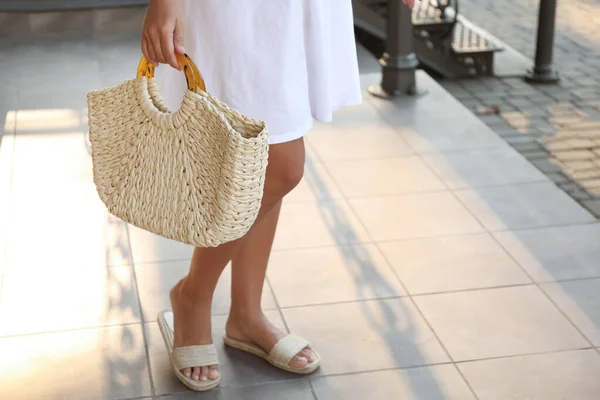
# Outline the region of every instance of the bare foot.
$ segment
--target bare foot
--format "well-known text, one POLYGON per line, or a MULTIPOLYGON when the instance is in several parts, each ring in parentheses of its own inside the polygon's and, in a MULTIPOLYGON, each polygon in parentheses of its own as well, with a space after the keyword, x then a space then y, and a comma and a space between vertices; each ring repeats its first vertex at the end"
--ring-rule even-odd
MULTIPOLYGON (((262 313, 257 316, 250 316, 239 313, 232 312, 229 316, 226 327, 227 336, 233 339, 257 345, 268 354, 278 341, 288 334, 280 330, 270 323, 262 313)), ((316 357, 311 348, 307 346, 293 358, 288 365, 293 368, 303 368, 315 360, 316 357)))
MULTIPOLYGON (((173 287, 170 293, 170 297, 173 311, 174 325, 174 339, 173 348, 187 346, 212 344, 210 305, 209 302, 198 301, 185 295, 182 289, 185 278, 173 287)), ((218 365, 206 366, 182 369, 182 372, 186 377, 198 381, 216 380, 220 377, 218 365)))

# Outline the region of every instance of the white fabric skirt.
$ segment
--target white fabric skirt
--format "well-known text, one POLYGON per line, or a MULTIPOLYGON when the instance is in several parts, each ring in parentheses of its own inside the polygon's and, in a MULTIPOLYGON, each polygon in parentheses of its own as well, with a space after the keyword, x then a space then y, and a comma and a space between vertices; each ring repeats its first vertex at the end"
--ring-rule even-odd
MULTIPOLYGON (((251 117, 266 121, 271 135, 269 142, 273 144, 287 142, 300 138, 310 130, 314 119, 324 122, 330 122, 335 109, 344 106, 361 104, 361 96, 351 0, 182 0, 187 21, 185 31, 185 49, 198 66, 205 80, 209 92, 230 106, 251 117)), ((157 69, 157 79, 170 108, 178 109, 185 90, 185 80, 182 73, 171 68, 163 66, 157 69)))

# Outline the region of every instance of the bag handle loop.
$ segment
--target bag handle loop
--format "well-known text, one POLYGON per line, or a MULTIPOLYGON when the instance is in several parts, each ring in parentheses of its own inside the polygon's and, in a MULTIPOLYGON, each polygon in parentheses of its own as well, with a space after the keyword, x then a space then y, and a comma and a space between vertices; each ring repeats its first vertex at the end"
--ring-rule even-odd
MULTIPOLYGON (((196 65, 187 54, 182 54, 176 53, 177 60, 186 78, 187 86, 188 90, 193 92, 206 91, 205 82, 196 65)), ((145 57, 142 55, 137 71, 137 78, 141 77, 154 78, 155 66, 147 61, 145 57)))

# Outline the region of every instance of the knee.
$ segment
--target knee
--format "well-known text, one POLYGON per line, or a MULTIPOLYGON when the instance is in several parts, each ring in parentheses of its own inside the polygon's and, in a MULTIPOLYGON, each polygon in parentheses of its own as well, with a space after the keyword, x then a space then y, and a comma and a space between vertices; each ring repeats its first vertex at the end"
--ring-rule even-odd
POLYGON ((272 186, 278 197, 283 197, 289 193, 300 183, 303 178, 304 172, 304 164, 296 163, 292 163, 284 166, 281 166, 275 170, 271 180, 272 186))
POLYGON ((272 198, 272 200, 279 200, 294 189, 298 185, 302 179, 304 174, 305 156, 304 144, 303 140, 297 140, 295 141, 271 146, 269 152, 269 161, 267 169, 265 187, 265 195, 272 198))

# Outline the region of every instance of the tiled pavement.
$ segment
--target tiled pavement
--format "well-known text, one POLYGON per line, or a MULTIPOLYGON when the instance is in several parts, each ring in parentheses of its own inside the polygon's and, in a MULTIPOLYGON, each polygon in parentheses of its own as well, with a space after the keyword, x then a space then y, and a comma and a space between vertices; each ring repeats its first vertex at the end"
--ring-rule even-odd
MULTIPOLYGON (((600 395, 600 294, 600 226, 596 220, 424 73, 417 77, 430 94, 391 103, 365 96, 365 104, 337 112, 334 124, 316 126, 307 138, 309 148, 305 180, 286 201, 270 267, 263 304, 270 318, 284 328, 309 338, 324 357, 322 370, 313 377, 298 377, 277 371, 252 357, 223 347, 221 340, 229 302, 228 275, 219 283, 214 306, 214 334, 222 364, 222 388, 206 394, 189 393, 173 376, 154 320, 157 310, 168 306, 168 289, 186 271, 192 248, 148 234, 109 217, 95 192, 85 131, 84 92, 131 77, 139 54, 137 40, 107 34, 34 45, 3 41, 0 63, 4 94, 0 103, 4 134, 0 150, 0 241, 2 252, 0 299, 0 399, 113 399, 376 400, 409 399, 416 400, 597 399, 600 395)), ((365 86, 378 80, 378 66, 361 50, 362 79, 365 86)))
MULTIPOLYGON (((519 77, 489 78, 455 81, 442 81, 442 85, 473 111, 494 107, 498 107, 500 114, 482 115, 481 119, 562 188, 597 217, 600 218, 600 68, 600 3, 596 0, 560 0, 558 4, 554 59, 561 78, 560 83, 551 85, 529 85, 519 77)), ((471 0, 466 5, 461 4, 461 13, 533 60, 536 34, 538 1, 509 0, 505 1, 483 0, 471 0)))

